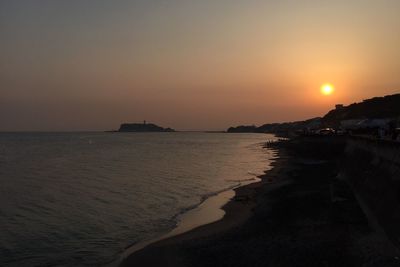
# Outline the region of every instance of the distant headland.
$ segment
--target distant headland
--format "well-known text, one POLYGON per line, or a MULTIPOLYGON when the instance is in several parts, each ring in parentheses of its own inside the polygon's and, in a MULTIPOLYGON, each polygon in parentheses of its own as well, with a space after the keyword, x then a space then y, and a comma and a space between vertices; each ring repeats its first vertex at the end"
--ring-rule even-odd
POLYGON ((400 94, 395 94, 382 97, 376 97, 364 100, 359 103, 355 103, 345 106, 341 104, 337 104, 334 109, 328 112, 325 116, 313 118, 307 120, 290 122, 274 123, 265 124, 260 126, 250 125, 243 125, 234 127, 230 127, 227 131, 229 133, 269 133, 280 134, 284 133, 308 130, 313 130, 330 127, 330 128, 346 130, 350 129, 373 128, 387 124, 397 124, 400 119, 400 94))
POLYGON ((125 123, 121 124, 119 130, 116 132, 175 132, 175 130, 171 128, 164 128, 152 123, 148 123, 145 121, 142 122, 144 123, 125 123))

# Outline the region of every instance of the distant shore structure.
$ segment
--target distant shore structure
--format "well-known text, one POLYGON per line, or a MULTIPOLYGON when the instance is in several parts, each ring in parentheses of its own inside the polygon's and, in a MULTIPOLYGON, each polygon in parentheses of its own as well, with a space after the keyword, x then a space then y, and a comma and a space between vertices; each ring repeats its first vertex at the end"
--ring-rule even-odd
POLYGON ((336 104, 335 107, 336 110, 339 110, 344 108, 344 105, 342 104, 336 104))
POLYGON ((142 123, 125 123, 121 124, 119 129, 118 132, 175 132, 175 130, 171 128, 164 128, 152 123, 147 123, 145 119, 142 123))
POLYGON ((380 128, 393 133, 392 139, 398 139, 394 136, 400 131, 400 94, 394 94, 381 97, 375 97, 345 106, 344 104, 336 104, 335 107, 322 117, 317 117, 302 121, 298 121, 277 123, 268 123, 258 127, 253 125, 242 125, 228 128, 227 133, 271 133, 278 134, 282 136, 286 136, 292 133, 307 131, 315 131, 330 128, 343 131, 352 130, 354 134, 355 130, 370 134, 380 128))

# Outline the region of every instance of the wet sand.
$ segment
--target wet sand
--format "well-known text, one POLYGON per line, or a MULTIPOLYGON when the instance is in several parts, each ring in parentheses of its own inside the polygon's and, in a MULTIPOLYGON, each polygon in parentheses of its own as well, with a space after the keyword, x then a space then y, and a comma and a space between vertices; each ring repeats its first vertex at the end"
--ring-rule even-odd
MULTIPOLYGON (((188 232, 156 242, 132 254, 123 262, 121 266, 326 266, 400 266, 398 252, 382 233, 377 232, 370 227, 367 219, 350 190, 336 179, 338 172, 338 159, 332 156, 322 160, 313 153, 305 153, 295 149, 297 144, 292 143, 277 145, 279 158, 273 163, 273 168, 264 175, 261 182, 248 185, 237 189, 235 198, 223 207, 226 213, 223 219, 197 228, 188 232), (336 191, 340 191, 340 198, 336 197, 336 191)), ((308 146, 306 151, 314 149, 308 146)))
MULTIPOLYGON (((215 195, 208 198, 197 207, 186 212, 178 217, 178 222, 176 228, 175 228, 164 235, 154 239, 140 242, 128 248, 121 256, 121 261, 128 256, 133 253, 144 248, 151 244, 173 237, 180 235, 201 226, 205 225, 221 220, 226 214, 222 207, 232 199, 235 195, 235 191, 233 189, 229 190, 223 191, 215 195)), ((116 262, 109 266, 115 266, 116 262)))

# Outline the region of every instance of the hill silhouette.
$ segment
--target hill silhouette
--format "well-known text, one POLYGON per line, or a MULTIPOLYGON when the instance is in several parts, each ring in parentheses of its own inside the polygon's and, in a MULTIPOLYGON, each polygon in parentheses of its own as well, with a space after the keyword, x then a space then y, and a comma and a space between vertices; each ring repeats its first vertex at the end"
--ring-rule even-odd
POLYGON ((363 100, 363 102, 351 104, 351 105, 329 111, 322 119, 322 123, 326 126, 334 127, 338 127, 341 121, 345 120, 356 119, 382 119, 386 118, 390 119, 394 119, 400 116, 400 94, 396 94, 392 95, 388 95, 383 97, 376 97, 369 99, 363 100))
POLYGON ((398 119, 400 116, 400 94, 395 94, 393 95, 389 95, 382 97, 376 97, 364 100, 359 103, 354 103, 350 105, 337 108, 330 111, 322 118, 318 117, 302 121, 287 122, 279 123, 269 123, 258 127, 253 125, 249 126, 244 126, 230 127, 226 132, 233 133, 246 133, 250 132, 257 133, 277 133, 290 132, 298 130, 311 129, 315 129, 323 127, 328 127, 339 128, 341 121, 353 119, 398 119))
POLYGON ((320 125, 321 118, 319 117, 314 118, 302 121, 287 122, 279 123, 271 123, 262 125, 258 127, 253 125, 249 126, 243 126, 231 127, 226 131, 229 133, 279 133, 291 131, 294 131, 298 129, 314 128, 318 128, 320 125))

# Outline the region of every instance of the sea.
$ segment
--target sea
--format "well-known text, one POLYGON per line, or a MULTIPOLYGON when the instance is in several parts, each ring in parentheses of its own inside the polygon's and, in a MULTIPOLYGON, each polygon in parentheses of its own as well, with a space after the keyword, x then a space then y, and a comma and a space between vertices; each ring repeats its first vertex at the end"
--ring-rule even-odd
POLYGON ((196 208, 210 197, 252 181, 257 181, 257 176, 263 174, 275 157, 275 152, 263 147, 266 141, 273 140, 274 136, 266 134, 241 134, 184 132, 168 133, 121 133, 83 132, 79 133, 0 133, 0 266, 111 266, 130 246, 162 236, 176 228, 180 216, 196 208))

